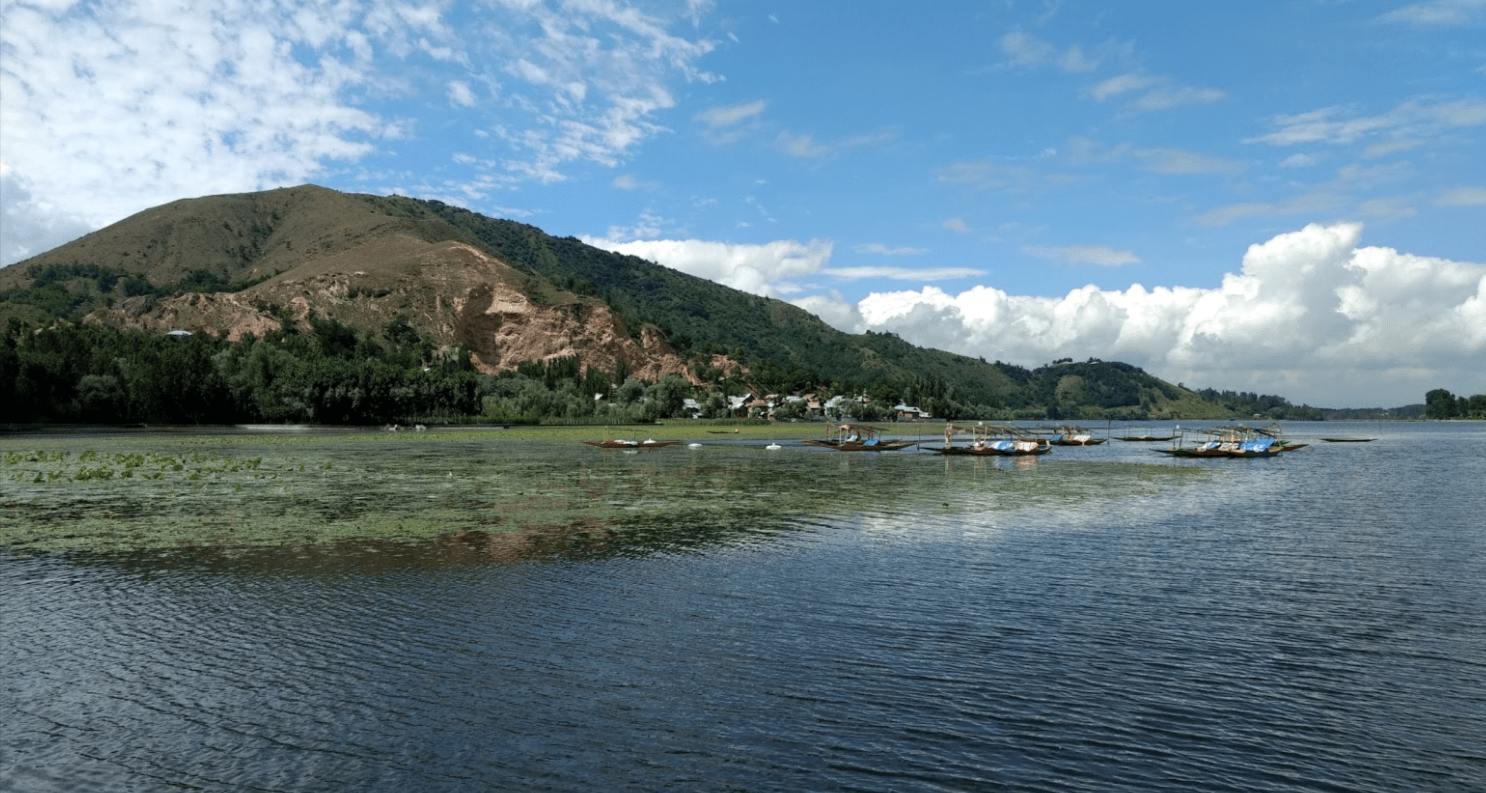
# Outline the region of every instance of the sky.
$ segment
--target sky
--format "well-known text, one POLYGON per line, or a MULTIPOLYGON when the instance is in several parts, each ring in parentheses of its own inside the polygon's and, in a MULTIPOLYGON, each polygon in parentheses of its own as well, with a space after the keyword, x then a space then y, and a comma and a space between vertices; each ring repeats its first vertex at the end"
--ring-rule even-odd
POLYGON ((1244 3, 1042 1, 472 0, 0 0, 0 264, 14 264, 140 211, 177 199, 313 183, 345 191, 431 198, 524 223, 805 308, 845 332, 888 331, 916 344, 1033 368, 1062 358, 1120 360, 1187 387, 1256 392, 1321 407, 1388 407, 1422 402, 1428 389, 1486 394, 1486 0, 1302 0, 1244 3))

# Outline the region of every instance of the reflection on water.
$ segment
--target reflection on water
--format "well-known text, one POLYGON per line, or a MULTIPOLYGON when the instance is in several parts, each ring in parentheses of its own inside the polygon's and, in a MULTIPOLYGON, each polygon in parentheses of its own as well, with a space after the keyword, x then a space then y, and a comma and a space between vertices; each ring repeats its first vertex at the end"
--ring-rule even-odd
MULTIPOLYGON (((962 460, 912 453, 855 456, 788 446, 778 453, 723 447, 632 456, 535 447, 496 458, 467 447, 417 446, 419 464, 456 476, 413 475, 370 453, 359 460, 308 443, 263 455, 273 471, 334 459, 334 470, 391 471, 395 488, 353 476, 321 514, 424 513, 424 500, 454 515, 460 530, 426 538, 332 537, 325 541, 141 543, 108 552, 9 550, 0 555, 0 659, 9 716, 0 720, 0 787, 9 790, 660 790, 1466 790, 1480 782, 1486 747, 1486 488, 1486 430, 1426 425, 1368 444, 1323 445, 1267 461, 1159 461, 1141 443, 1065 449, 1035 460, 962 460), (507 526, 512 501, 563 519, 507 526), (564 507, 561 493, 605 503, 564 507)), ((236 506, 253 521, 274 511, 246 500, 236 506)))

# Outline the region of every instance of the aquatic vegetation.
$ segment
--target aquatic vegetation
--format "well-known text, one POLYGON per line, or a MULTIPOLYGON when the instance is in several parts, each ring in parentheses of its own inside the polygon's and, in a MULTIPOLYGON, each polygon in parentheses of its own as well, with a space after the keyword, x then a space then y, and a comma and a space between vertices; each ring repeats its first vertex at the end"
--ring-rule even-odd
POLYGON ((981 513, 1048 507, 1066 508, 1139 498, 1172 487, 1187 487, 1211 474, 1203 469, 1129 463, 952 460, 921 454, 851 456, 828 451, 766 454, 750 444, 711 444, 702 452, 606 452, 579 446, 562 433, 528 435, 482 432, 397 435, 365 433, 53 439, 35 449, 4 451, 5 504, 0 509, 0 546, 37 551, 259 546, 361 539, 412 542, 448 535, 514 535, 503 544, 579 542, 628 550, 720 542, 767 525, 782 529, 874 510, 981 513))

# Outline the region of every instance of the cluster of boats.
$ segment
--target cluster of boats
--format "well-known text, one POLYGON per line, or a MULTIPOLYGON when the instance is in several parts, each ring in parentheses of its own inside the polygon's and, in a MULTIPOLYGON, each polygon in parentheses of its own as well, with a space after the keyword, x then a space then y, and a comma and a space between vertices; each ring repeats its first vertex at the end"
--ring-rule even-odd
MULTIPOLYGON (((1032 456, 1049 454, 1054 446, 1094 446, 1108 441, 1079 427, 1063 426, 1040 432, 1003 424, 980 424, 963 428, 947 422, 942 446, 921 446, 926 451, 946 455, 991 456, 1032 456), (968 443, 956 443, 956 437, 968 434, 968 443)), ((1172 441, 1170 448, 1152 450, 1166 456, 1189 458, 1243 458, 1270 457, 1308 445, 1283 440, 1276 424, 1266 428, 1253 428, 1241 424, 1201 430, 1207 439, 1191 445, 1183 445, 1184 435, 1178 425, 1175 434, 1162 436, 1127 435, 1116 439, 1126 441, 1172 441)), ((895 451, 921 445, 922 441, 882 437, 871 424, 840 423, 828 425, 827 437, 803 440, 804 444, 841 451, 895 451)), ((644 441, 619 440, 583 441, 587 445, 610 449, 651 449, 680 445, 682 441, 648 439, 644 441)), ((770 449, 781 448, 771 444, 770 449)))

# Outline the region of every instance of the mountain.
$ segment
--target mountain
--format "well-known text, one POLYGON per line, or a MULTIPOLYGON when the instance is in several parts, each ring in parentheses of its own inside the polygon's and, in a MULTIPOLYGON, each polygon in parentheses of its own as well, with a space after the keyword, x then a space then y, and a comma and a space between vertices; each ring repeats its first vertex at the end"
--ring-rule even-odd
MULTIPOLYGON (((310 315, 333 319, 364 332, 375 333, 399 316, 438 348, 466 347, 477 370, 488 373, 514 369, 519 362, 575 355, 585 364, 611 369, 622 358, 632 373, 651 379, 686 368, 655 332, 632 335, 603 303, 556 290, 543 279, 511 268, 466 234, 410 200, 340 193, 314 185, 255 193, 183 200, 145 211, 33 259, 0 271, 0 292, 34 286, 38 278, 77 286, 91 278, 99 287, 84 305, 87 322, 156 333, 174 330, 202 331, 235 339, 276 330, 286 318, 307 330, 310 315)), ((45 312, 11 294, 9 314, 36 321, 45 312)))
POLYGON ((288 323, 312 333, 311 318, 330 319, 372 335, 400 318, 441 351, 467 350, 473 368, 488 375, 514 370, 523 362, 575 359, 580 367, 612 372, 618 367, 647 381, 675 372, 700 385, 737 372, 758 390, 874 390, 952 405, 980 405, 1053 418, 1091 418, 1177 414, 1193 417, 1228 417, 1230 410, 1124 363, 1066 361, 1034 370, 918 347, 887 333, 844 334, 803 310, 782 301, 750 295, 643 260, 548 235, 532 225, 492 218, 436 201, 343 193, 310 185, 262 192, 181 200, 142 212, 33 259, 0 270, 0 317, 43 324, 58 316, 80 317, 87 323, 159 334, 181 329, 237 339, 269 333, 288 323))

